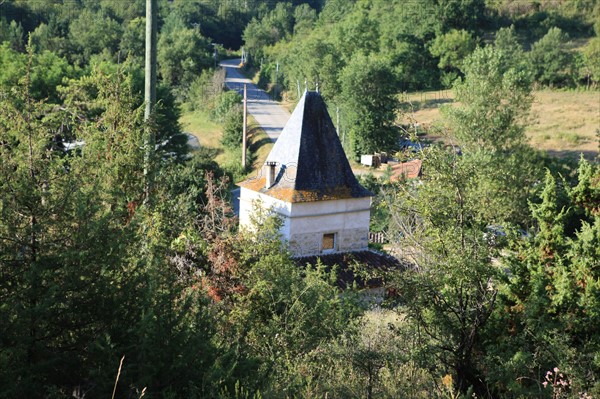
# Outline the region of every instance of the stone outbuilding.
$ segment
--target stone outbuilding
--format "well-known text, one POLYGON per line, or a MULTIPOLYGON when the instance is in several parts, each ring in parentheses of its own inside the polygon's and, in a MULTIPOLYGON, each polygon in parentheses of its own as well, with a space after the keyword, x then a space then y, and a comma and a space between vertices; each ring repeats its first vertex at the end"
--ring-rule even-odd
POLYGON ((363 251, 368 249, 371 198, 373 194, 359 184, 349 164, 323 99, 318 92, 306 91, 300 100, 269 155, 259 176, 240 182, 240 226, 249 225, 254 201, 261 200, 262 206, 281 216, 283 223, 281 234, 288 243, 292 254, 297 257, 363 251))

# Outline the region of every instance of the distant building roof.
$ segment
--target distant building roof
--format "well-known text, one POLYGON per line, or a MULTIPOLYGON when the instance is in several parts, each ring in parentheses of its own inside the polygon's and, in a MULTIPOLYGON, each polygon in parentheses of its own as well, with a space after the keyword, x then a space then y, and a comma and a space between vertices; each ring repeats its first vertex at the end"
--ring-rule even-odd
POLYGON ((357 198, 373 196, 373 194, 359 184, 350 166, 329 115, 324 101, 319 93, 306 91, 303 95, 266 160, 266 164, 275 164, 274 181, 271 187, 266 188, 266 169, 270 166, 264 166, 262 175, 240 182, 239 186, 264 193, 287 202, 305 202, 351 198, 357 198))
POLYGON ((315 266, 320 261, 322 265, 326 266, 329 270, 337 264, 338 268, 337 285, 341 288, 345 288, 355 283, 360 287, 380 287, 384 285, 383 277, 380 276, 376 277, 370 276, 365 278, 359 274, 355 274, 355 265, 365 266, 371 272, 382 272, 396 270, 403 270, 408 269, 409 265, 390 255, 370 250, 365 250, 361 251, 337 253, 311 256, 299 257, 294 258, 296 263, 303 268, 308 264, 315 266))
POLYGON ((392 166, 392 174, 390 178, 391 181, 397 181, 402 178, 409 179, 414 179, 420 177, 421 173, 422 164, 422 160, 416 159, 407 162, 392 166))

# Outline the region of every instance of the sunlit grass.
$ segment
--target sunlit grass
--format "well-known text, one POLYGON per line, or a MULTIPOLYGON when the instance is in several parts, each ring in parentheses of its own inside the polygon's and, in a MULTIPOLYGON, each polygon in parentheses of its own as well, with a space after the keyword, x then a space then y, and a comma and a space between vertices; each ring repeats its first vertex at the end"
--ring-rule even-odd
MULTIPOLYGON (((241 165, 241 150, 226 150, 220 142, 223 132, 222 126, 210 120, 209 116, 205 113, 201 111, 187 111, 182 114, 180 122, 184 131, 193 134, 199 139, 201 147, 213 149, 214 161, 227 170, 236 170, 238 165, 241 165)), ((268 137, 251 115, 249 115, 248 140, 248 147, 252 154, 249 158, 253 163, 246 174, 237 176, 238 180, 244 177, 255 175, 262 166, 274 143, 268 137)))
POLYGON ((218 124, 210 120, 208 114, 202 111, 185 111, 181 116, 180 121, 183 131, 191 133, 197 137, 202 147, 217 149, 223 148, 220 142, 223 132, 223 128, 218 124))
POLYGON ((547 91, 534 92, 535 99, 532 107, 530 119, 531 124, 527 127, 526 132, 531 141, 542 149, 556 151, 572 150, 581 151, 598 151, 598 145, 596 141, 595 132, 600 126, 600 92, 594 91, 547 91))
MULTIPOLYGON (((596 129, 600 128, 600 91, 564 91, 542 90, 534 92, 534 100, 527 121, 526 133, 532 145, 539 149, 566 156, 570 153, 584 152, 590 155, 598 152, 598 145, 596 137, 596 129)), ((454 97, 452 92, 447 90, 403 94, 400 98, 405 108, 405 112, 402 116, 400 123, 410 123, 417 122, 425 126, 430 125, 441 119, 440 112, 440 105, 454 103, 454 97)))

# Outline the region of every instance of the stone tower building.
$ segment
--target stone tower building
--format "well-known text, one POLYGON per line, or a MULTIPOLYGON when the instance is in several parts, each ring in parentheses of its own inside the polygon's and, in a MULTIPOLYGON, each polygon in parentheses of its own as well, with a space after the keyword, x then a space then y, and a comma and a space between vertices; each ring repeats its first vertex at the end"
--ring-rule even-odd
POLYGON ((297 257, 367 250, 368 246, 371 198, 373 194, 360 185, 353 174, 323 100, 319 93, 306 91, 302 97, 267 158, 260 175, 240 183, 240 222, 242 226, 249 224, 254 200, 260 200, 263 206, 280 215, 283 221, 281 231, 283 238, 289 242, 291 252, 297 257))

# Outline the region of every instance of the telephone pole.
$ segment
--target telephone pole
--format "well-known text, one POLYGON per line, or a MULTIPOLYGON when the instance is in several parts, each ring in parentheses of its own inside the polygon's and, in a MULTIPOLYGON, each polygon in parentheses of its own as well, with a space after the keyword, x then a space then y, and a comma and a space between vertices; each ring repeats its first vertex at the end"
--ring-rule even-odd
POLYGON ((243 130, 242 135, 243 133, 242 142, 242 167, 245 168, 246 166, 246 161, 247 139, 247 85, 248 84, 244 83, 243 96, 243 130))
POLYGON ((145 128, 145 153, 144 166, 145 188, 145 203, 149 201, 153 178, 152 167, 152 161, 155 149, 155 139, 153 129, 150 123, 156 100, 156 87, 157 43, 157 0, 146 0, 146 19, 145 52, 145 110, 144 114, 145 128))

